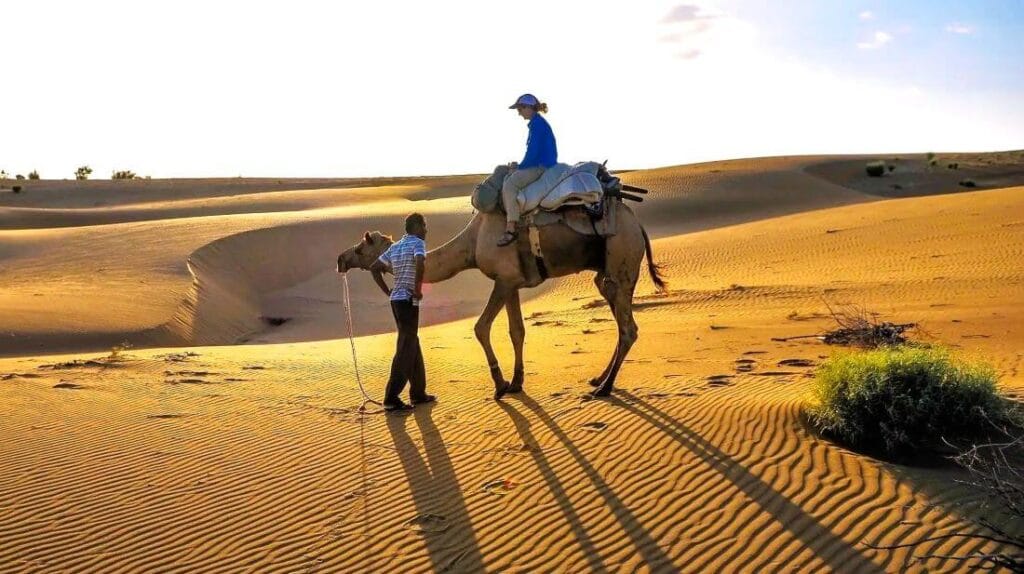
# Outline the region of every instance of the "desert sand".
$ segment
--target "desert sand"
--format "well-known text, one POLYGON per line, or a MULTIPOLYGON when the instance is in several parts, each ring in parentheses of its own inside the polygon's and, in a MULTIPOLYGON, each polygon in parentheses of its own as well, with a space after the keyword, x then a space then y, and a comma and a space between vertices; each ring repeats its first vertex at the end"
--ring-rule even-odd
MULTIPOLYGON (((940 165, 929 166, 923 154, 900 157, 892 174, 877 179, 864 176, 865 156, 755 158, 628 172, 623 181, 652 190, 636 211, 654 238, 655 260, 665 266, 670 292, 659 295, 644 275, 634 303, 640 334, 610 400, 586 400, 587 380, 602 371, 615 343, 614 321, 587 274, 552 281, 527 293, 526 392, 497 402, 471 326, 489 294, 489 281, 473 270, 427 289, 420 330, 431 390, 440 400, 403 417, 362 410, 333 259, 369 229, 400 235, 403 214, 421 210, 430 224, 429 246, 439 246, 472 217, 467 194, 480 176, 370 180, 183 180, 28 182, 22 194, 0 194, 0 572, 589 572, 796 572, 967 571, 973 563, 949 559, 911 560, 924 553, 963 557, 995 546, 974 540, 948 539, 899 550, 872 550, 951 532, 974 532, 962 472, 950 466, 914 467, 879 461, 813 435, 800 418, 815 366, 837 350, 812 339, 773 340, 820 332, 832 326, 826 305, 858 304, 893 320, 921 323, 920 337, 993 364, 1008 395, 1024 394, 1024 152, 994 154, 939 154, 940 165), (134 347, 112 353, 125 340, 134 347)), ((379 399, 395 341, 387 303, 364 271, 349 272, 361 379, 379 399)), ((491 335, 507 372, 512 368, 503 315, 491 335)))

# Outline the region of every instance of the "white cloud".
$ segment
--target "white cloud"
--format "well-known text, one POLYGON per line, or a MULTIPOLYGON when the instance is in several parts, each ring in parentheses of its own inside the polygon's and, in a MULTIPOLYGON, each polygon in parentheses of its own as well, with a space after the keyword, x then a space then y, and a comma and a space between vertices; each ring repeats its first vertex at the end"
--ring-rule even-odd
POLYGON ((974 27, 970 25, 957 22, 954 22, 947 25, 944 29, 948 32, 961 35, 969 35, 974 33, 975 29, 974 27))
POLYGON ((673 7, 665 16, 662 21, 663 23, 682 22, 689 22, 715 18, 715 16, 704 12, 700 6, 689 4, 682 4, 673 7))
POLYGON ((893 36, 883 31, 875 31, 870 40, 857 43, 857 48, 868 50, 880 48, 892 41, 893 36))
POLYGON ((875 16, 873 12, 869 10, 866 10, 859 13, 859 19, 863 21, 874 20, 875 16))

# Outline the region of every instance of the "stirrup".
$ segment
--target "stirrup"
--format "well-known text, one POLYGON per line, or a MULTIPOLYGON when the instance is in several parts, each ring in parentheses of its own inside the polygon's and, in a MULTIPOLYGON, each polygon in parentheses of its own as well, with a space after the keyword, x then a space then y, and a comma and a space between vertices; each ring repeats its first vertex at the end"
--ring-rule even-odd
POLYGON ((499 240, 497 244, 500 247, 506 246, 514 242, 518 237, 518 231, 506 231, 503 235, 499 240))

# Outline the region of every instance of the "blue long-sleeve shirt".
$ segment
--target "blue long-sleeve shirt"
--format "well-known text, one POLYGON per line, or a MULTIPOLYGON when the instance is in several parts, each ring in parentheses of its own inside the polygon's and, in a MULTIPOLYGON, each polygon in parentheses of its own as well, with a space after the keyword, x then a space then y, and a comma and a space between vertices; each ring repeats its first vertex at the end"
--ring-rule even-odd
POLYGON ((549 168, 557 163, 557 150, 556 141, 550 125, 539 113, 535 113, 528 123, 529 131, 525 156, 519 164, 520 169, 539 167, 549 168))

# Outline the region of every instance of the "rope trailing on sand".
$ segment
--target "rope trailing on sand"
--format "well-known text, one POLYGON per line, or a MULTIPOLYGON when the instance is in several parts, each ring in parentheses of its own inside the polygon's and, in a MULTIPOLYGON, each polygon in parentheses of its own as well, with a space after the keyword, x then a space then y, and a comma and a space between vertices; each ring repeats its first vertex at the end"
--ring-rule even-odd
POLYGON ((366 392, 362 382, 358 365, 357 354, 354 339, 354 332, 352 316, 352 311, 350 299, 350 291, 347 273, 342 273, 344 288, 344 306, 346 314, 348 332, 353 362, 354 371, 358 385, 364 400, 360 408, 361 412, 365 411, 365 407, 366 403, 370 403, 383 406, 382 403, 371 398, 366 392))

